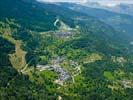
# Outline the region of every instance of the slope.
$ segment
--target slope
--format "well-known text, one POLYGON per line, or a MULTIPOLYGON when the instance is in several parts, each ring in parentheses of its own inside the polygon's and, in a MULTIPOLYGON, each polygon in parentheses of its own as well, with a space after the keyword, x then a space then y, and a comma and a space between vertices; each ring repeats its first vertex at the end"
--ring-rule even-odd
POLYGON ((133 22, 133 17, 129 15, 126 15, 112 12, 102 9, 94 8, 86 7, 81 5, 73 4, 66 3, 62 3, 62 6, 69 8, 73 10, 87 14, 87 15, 95 17, 107 24, 111 26, 117 31, 130 36, 127 37, 132 39, 133 35, 132 34, 133 28, 132 30, 133 22))

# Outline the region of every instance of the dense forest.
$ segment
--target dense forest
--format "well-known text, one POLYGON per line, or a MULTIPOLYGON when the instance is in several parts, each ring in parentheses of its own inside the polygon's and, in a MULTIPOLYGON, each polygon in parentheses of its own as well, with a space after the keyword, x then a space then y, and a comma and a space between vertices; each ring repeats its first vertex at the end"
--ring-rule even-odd
POLYGON ((90 16, 86 13, 69 9, 68 4, 58 4, 40 3, 36 1, 32 0, 14 0, 14 3, 10 0, 0 0, 0 14, 1 12, 0 21, 0 100, 69 100, 132 100, 133 96, 133 44, 131 40, 132 38, 129 39, 129 35, 124 34, 114 28, 101 20, 90 16))

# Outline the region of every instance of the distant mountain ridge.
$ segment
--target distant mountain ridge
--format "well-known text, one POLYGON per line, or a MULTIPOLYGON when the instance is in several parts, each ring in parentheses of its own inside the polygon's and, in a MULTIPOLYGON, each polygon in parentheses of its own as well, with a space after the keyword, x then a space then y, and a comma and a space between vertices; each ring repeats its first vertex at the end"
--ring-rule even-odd
POLYGON ((133 4, 119 4, 121 5, 117 5, 113 7, 107 8, 108 10, 113 11, 119 13, 131 15, 133 16, 133 4))
POLYGON ((133 37, 133 33, 132 33, 133 31, 133 27, 132 29, 133 23, 133 16, 129 16, 131 15, 117 13, 103 9, 99 8, 95 8, 89 7, 84 6, 75 4, 65 3, 63 4, 62 2, 62 6, 66 7, 73 10, 87 14, 88 16, 92 16, 97 18, 107 24, 111 26, 117 31, 119 31, 124 34, 128 34, 132 39, 133 37))
POLYGON ((133 17, 133 4, 125 4, 123 3, 115 5, 109 6, 101 5, 100 3, 96 2, 88 2, 82 5, 84 5, 85 6, 95 8, 103 9, 114 12, 124 14, 132 15, 133 17))

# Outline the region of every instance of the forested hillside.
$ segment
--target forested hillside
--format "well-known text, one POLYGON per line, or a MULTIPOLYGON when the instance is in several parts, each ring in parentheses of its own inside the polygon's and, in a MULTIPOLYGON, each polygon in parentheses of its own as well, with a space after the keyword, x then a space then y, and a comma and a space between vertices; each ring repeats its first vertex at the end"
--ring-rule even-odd
POLYGON ((109 25, 95 18, 81 12, 78 12, 58 4, 40 3, 36 1, 32 0, 14 0, 14 3, 10 0, 0 0, 0 14, 1 12, 0 21, 0 100, 61 100, 59 99, 68 100, 111 100, 132 100, 133 96, 133 50, 133 43, 128 39, 127 35, 122 34, 113 28, 109 25))
POLYGON ((101 9, 88 7, 75 4, 69 3, 61 3, 62 6, 68 8, 72 9, 72 10, 84 13, 90 16, 96 17, 97 18, 107 24, 111 26, 116 30, 122 34, 130 35, 128 36, 128 40, 129 38, 133 39, 132 38, 133 33, 132 35, 133 28, 132 30, 133 22, 133 17, 129 15, 117 13, 105 10, 106 9, 101 9))

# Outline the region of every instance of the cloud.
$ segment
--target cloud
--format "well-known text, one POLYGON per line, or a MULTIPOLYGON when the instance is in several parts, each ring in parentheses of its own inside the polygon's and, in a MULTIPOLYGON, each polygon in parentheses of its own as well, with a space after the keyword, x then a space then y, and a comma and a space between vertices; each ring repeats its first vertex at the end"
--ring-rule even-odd
POLYGON ((115 4, 113 5, 123 3, 129 4, 133 4, 133 0, 89 0, 87 1, 94 2, 98 2, 105 5, 108 4, 113 4, 111 5, 115 4))
POLYGON ((76 2, 80 3, 79 2, 81 3, 90 2, 98 2, 104 5, 114 5, 118 4, 123 3, 133 4, 133 0, 38 0, 36 1, 47 2, 73 2, 78 3, 76 2))
POLYGON ((74 3, 79 2, 84 3, 88 1, 86 0, 38 0, 36 1, 48 2, 76 2, 74 3))

